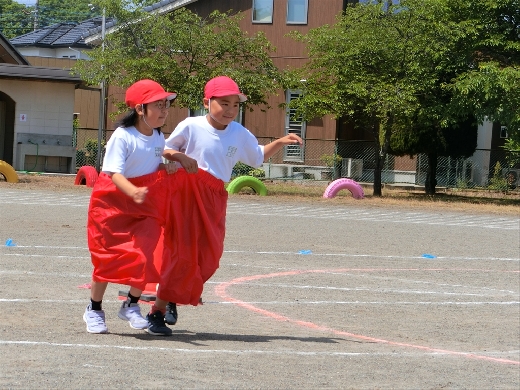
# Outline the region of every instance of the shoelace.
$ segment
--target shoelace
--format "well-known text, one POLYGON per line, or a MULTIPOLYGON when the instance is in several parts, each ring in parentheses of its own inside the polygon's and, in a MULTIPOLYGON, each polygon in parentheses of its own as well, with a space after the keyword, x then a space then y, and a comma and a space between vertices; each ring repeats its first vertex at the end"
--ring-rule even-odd
POLYGON ((142 315, 140 311, 139 307, 131 307, 129 308, 128 309, 127 316, 132 319, 136 319, 136 318, 140 320, 143 319, 142 315))
POLYGON ((89 318, 95 320, 95 325, 100 325, 104 324, 104 321, 103 317, 94 313, 89 313, 89 318))

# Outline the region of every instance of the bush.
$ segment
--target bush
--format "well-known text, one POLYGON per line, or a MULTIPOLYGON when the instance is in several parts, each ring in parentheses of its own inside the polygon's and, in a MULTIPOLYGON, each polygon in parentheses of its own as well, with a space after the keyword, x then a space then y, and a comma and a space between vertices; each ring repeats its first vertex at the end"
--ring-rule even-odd
POLYGON ((342 162, 342 158, 340 155, 336 154, 323 154, 320 158, 321 161, 328 167, 333 167, 342 162))
POLYGON ((498 162, 495 164, 493 176, 490 180, 490 183, 488 187, 491 189, 502 191, 507 191, 509 186, 508 180, 502 175, 502 168, 500 162, 498 162))
POLYGON ((241 162, 238 162, 234 167, 232 173, 232 178, 238 177, 241 176, 251 176, 259 178, 264 178, 265 176, 265 172, 264 170, 260 168, 256 168, 256 169, 248 165, 241 162))
MULTIPOLYGON (((84 150, 85 148, 86 164, 84 165, 96 166, 97 159, 98 143, 97 139, 87 139, 85 143, 85 145, 84 150)), ((102 153, 101 159, 103 156, 103 152, 105 145, 105 141, 102 141, 102 145, 101 143, 102 149, 102 153)))

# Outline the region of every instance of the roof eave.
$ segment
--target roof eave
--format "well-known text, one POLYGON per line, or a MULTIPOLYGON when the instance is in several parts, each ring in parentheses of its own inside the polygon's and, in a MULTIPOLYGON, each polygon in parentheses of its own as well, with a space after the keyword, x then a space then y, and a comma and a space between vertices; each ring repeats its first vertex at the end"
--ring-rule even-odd
POLYGON ((0 33, 0 45, 7 54, 15 61, 20 65, 29 65, 29 63, 23 55, 0 33))
POLYGON ((27 65, 19 65, 0 63, 0 79, 38 80, 44 80, 49 81, 73 83, 79 86, 85 83, 79 76, 71 74, 69 70, 60 68, 42 67, 38 67, 27 65))
MULTIPOLYGON (((153 5, 144 8, 151 8, 150 13, 159 15, 168 13, 192 3, 199 1, 197 0, 173 0, 175 1, 161 7, 153 8, 153 5)), ((102 36, 101 27, 98 27, 93 34, 83 37, 86 44, 94 46, 100 45, 102 40, 102 36)), ((105 33, 109 34, 117 30, 117 25, 107 27, 105 33)))

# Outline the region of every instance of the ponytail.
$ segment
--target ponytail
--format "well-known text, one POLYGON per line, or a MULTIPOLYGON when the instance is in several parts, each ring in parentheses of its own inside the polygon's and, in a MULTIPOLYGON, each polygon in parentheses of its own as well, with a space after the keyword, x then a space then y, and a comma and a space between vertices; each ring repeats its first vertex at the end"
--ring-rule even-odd
MULTIPOLYGON (((135 108, 132 108, 115 126, 127 128, 125 127, 131 127, 136 125, 139 119, 139 116, 135 108)), ((146 104, 143 104, 143 109, 146 114, 146 104)), ((156 128, 154 129, 158 131, 159 135, 161 132, 160 128, 156 128)))
POLYGON ((133 109, 127 113, 126 114, 117 124, 118 127, 128 127, 135 126, 135 125, 139 119, 139 116, 136 111, 134 107, 133 109))

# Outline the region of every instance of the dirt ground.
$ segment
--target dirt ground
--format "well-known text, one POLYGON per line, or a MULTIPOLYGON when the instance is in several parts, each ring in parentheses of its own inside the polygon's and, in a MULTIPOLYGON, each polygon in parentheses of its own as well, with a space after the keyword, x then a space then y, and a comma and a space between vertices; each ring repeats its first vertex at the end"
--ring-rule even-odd
POLYGON ((517 205, 419 199, 412 196, 354 199, 347 194, 329 200, 304 194, 303 188, 270 188, 272 193, 293 190, 301 194, 275 196, 231 195, 228 204, 225 250, 218 271, 205 286, 202 306, 181 306, 172 337, 162 338, 132 329, 116 316, 121 304, 117 293, 126 286, 110 285, 103 301, 110 334, 94 335, 86 332, 82 317, 89 295, 88 284, 92 270, 86 239, 86 217, 91 188, 73 185, 74 177, 22 176, 19 184, 0 182, 0 244, 0 278, 0 389, 130 389, 155 388, 214 389, 520 389, 520 253, 520 227, 517 205))

